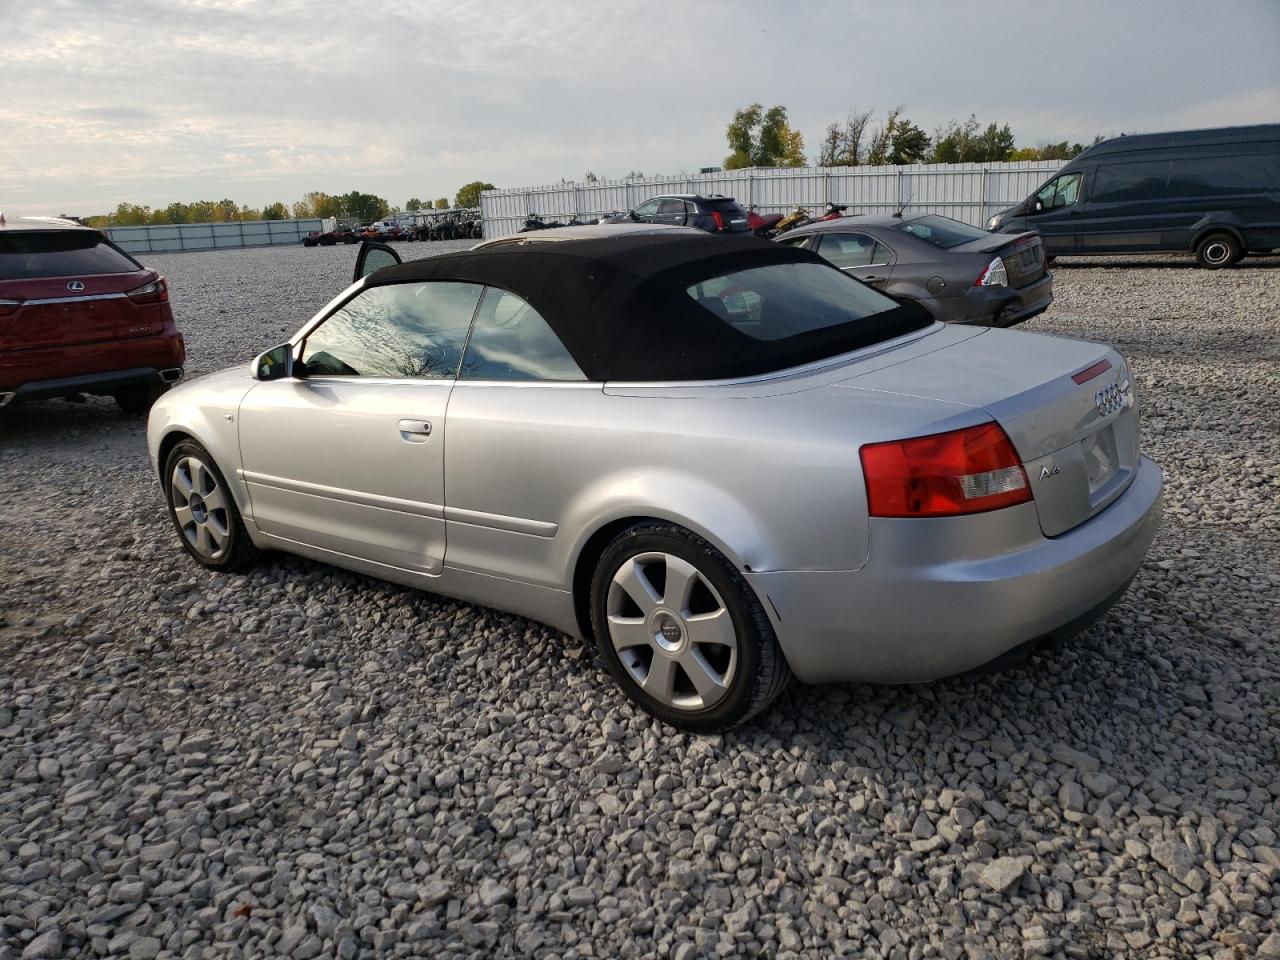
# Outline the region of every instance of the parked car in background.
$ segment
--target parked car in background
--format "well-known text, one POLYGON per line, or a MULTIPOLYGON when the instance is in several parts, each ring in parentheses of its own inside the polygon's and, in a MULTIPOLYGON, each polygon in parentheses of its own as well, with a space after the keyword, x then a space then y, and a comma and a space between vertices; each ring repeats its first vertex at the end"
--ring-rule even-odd
POLYGON ((179 543, 196 562, 218 571, 242 569, 263 549, 278 549, 530 617, 593 643, 623 691, 652 715, 690 731, 724 730, 764 711, 794 675, 805 681, 922 682, 1019 656, 1081 630, 1114 604, 1138 569, 1160 522, 1161 469, 1140 454, 1134 388, 1124 358, 1109 346, 1066 338, 938 324, 916 305, 878 293, 804 249, 650 225, 643 228, 574 227, 583 238, 551 241, 552 229, 507 244, 403 263, 389 245, 362 246, 355 282, 291 338, 247 364, 202 378, 160 398, 148 423, 148 448, 179 543))
POLYGON ((1005 234, 1038 230, 1049 255, 1193 251, 1201 266, 1214 269, 1234 265, 1249 251, 1262 252, 1280 247, 1280 123, 1119 137, 1094 145, 1077 156, 1025 201, 990 218, 988 228, 1005 234))
POLYGON ((100 232, 67 220, 52 218, 19 218, 0 225, 0 408, 25 400, 90 394, 111 396, 128 413, 143 413, 168 385, 182 379, 186 345, 173 320, 165 277, 137 262, 100 232))
POLYGON ((705 196, 698 194, 668 194, 651 198, 625 214, 603 218, 602 223, 624 223, 631 222, 693 227, 711 233, 750 233, 752 229, 747 212, 731 197, 715 194, 705 196))
POLYGON ((994 234, 950 218, 929 214, 921 215, 867 215, 819 221, 787 232, 778 242, 810 249, 852 276, 891 295, 916 301, 937 319, 947 322, 1006 327, 1023 322, 1045 311, 1053 300, 1052 276, 1048 271, 1041 241, 1034 231, 1014 235, 994 234))
POLYGON ((302 240, 302 245, 307 247, 322 246, 332 246, 339 243, 352 244, 359 242, 363 237, 354 229, 346 228, 336 228, 328 231, 313 231, 307 234, 302 240))

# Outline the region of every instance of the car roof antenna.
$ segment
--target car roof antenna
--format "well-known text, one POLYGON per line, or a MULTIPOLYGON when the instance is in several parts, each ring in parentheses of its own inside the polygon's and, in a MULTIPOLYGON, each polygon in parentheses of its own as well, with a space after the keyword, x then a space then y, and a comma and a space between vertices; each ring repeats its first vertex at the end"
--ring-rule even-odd
POLYGON ((914 194, 913 192, 909 194, 907 199, 901 203, 901 204, 892 216, 901 220, 903 212, 913 199, 914 194))

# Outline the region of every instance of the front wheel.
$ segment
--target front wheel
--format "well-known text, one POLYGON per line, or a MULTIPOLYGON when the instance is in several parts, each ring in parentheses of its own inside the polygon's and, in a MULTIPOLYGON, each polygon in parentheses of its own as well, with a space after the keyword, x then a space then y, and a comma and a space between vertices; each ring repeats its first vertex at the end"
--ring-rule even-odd
POLYGON ((769 620, 756 594, 736 568, 712 545, 682 527, 647 521, 622 532, 605 550, 594 575, 591 594, 592 623, 601 657, 626 695, 656 718, 690 732, 713 733, 741 725, 767 708, 785 688, 792 677, 769 620))
POLYGON ((1208 235, 1201 240, 1196 248, 1196 259, 1200 266, 1210 269, 1219 269, 1230 266, 1242 258, 1244 252, 1238 240, 1231 234, 1224 232, 1216 232, 1208 235))
POLYGON ((198 443, 188 440, 177 444, 167 457, 164 467, 164 492, 169 513, 183 547, 201 566, 220 571, 240 571, 249 567, 259 556, 259 549, 252 543, 226 481, 208 452, 198 443))

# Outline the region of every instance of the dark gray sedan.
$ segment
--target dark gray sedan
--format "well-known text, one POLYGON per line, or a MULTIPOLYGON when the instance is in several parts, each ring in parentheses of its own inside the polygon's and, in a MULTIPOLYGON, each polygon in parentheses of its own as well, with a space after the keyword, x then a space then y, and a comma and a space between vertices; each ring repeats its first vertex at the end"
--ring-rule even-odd
POLYGON ((1037 233, 993 234, 956 220, 931 214, 899 216, 883 215, 854 216, 816 223, 787 232, 779 242, 809 248, 853 277, 898 298, 916 300, 940 321, 1003 327, 1013 326, 1045 311, 1052 301, 1052 277, 1047 268, 1041 240, 1037 233))

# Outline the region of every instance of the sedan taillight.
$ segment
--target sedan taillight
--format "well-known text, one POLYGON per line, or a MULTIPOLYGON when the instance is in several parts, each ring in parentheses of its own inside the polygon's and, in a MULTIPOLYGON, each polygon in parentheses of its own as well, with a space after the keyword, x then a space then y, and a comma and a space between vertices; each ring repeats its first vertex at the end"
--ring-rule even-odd
POLYGON ((165 277, 160 277, 155 280, 126 292, 127 297, 139 303, 153 303, 164 302, 168 300, 168 291, 165 277))
POLYGON ((880 517, 939 517, 978 513, 1029 502, 1032 498, 1025 471, 1007 435, 997 423, 987 424, 923 437, 865 445, 859 450, 867 488, 870 515, 880 517))
POLYGON ((1003 260, 998 257, 991 260, 974 282, 973 286, 1007 287, 1008 283, 1007 272, 1003 260))

